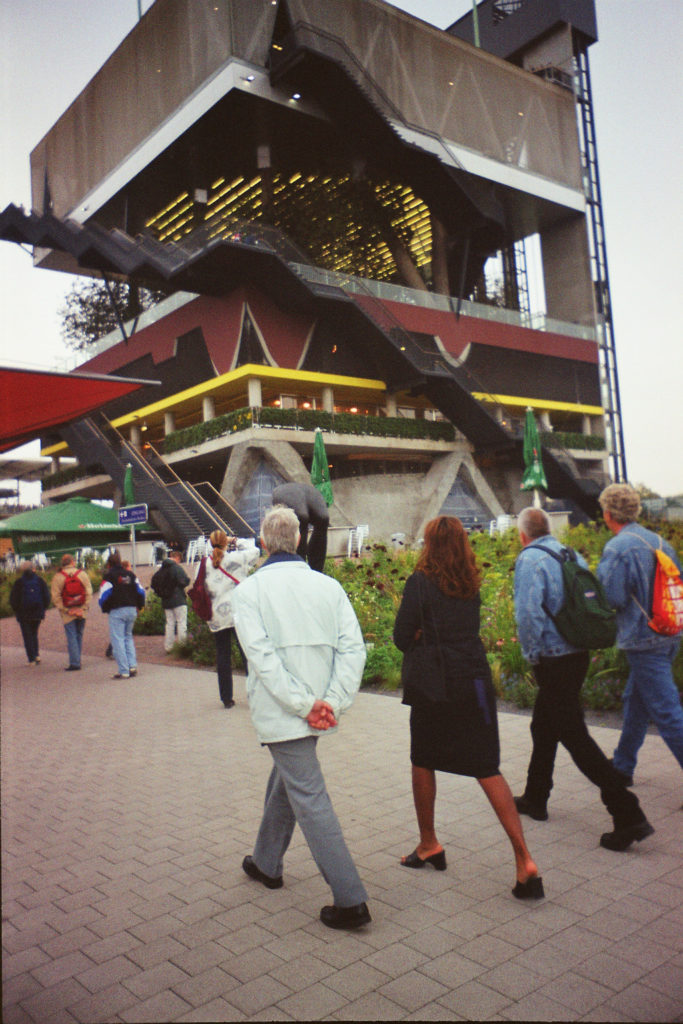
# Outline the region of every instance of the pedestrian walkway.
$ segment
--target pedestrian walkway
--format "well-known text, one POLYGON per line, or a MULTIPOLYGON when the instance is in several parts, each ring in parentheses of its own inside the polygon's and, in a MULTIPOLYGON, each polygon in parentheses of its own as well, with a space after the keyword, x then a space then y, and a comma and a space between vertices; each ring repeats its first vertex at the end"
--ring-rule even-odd
MULTIPOLYGON (((284 888, 270 892, 243 875, 240 861, 252 848, 271 760, 253 733, 241 679, 237 679, 237 707, 223 711, 213 673, 143 662, 134 680, 112 680, 112 662, 87 655, 81 673, 64 673, 64 650, 42 650, 42 664, 29 668, 19 645, 2 648, 2 785, 3 1019, 5 1023, 291 1020, 462 1020, 683 1021, 683 793, 680 768, 657 736, 647 736, 636 775, 637 792, 657 832, 652 838, 620 855, 598 848, 599 835, 611 825, 595 791, 560 751, 548 823, 524 822, 529 844, 545 878, 546 900, 528 905, 512 898, 513 859, 506 839, 474 780, 439 775, 438 826, 449 859, 447 872, 409 871, 398 862, 416 843, 408 758, 407 709, 394 698, 361 692, 336 736, 320 738, 319 750, 331 796, 370 897, 373 924, 355 933, 329 931, 317 917, 330 896, 298 829, 285 863, 284 888)), ((527 716, 501 714, 503 771, 516 793, 523 787, 530 742, 527 716)), ((610 753, 615 731, 595 726, 593 734, 610 753)))

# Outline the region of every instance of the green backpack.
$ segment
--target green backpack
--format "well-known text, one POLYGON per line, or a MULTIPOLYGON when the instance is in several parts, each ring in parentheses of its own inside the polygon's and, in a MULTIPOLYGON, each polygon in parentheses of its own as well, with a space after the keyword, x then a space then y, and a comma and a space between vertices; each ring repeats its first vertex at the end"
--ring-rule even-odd
POLYGON ((564 588, 564 603, 554 616, 544 602, 543 608, 553 621, 561 635, 574 647, 584 650, 608 648, 614 645, 616 638, 616 613, 609 604, 602 584, 589 569, 580 565, 573 549, 564 547, 560 553, 537 544, 535 548, 544 551, 561 564, 564 588))

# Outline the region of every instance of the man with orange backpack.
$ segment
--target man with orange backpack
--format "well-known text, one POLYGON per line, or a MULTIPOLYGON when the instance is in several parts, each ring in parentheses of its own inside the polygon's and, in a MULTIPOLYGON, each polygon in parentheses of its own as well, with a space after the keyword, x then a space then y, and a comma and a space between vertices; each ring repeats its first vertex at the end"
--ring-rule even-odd
POLYGON ((55 573, 51 585, 52 602, 59 610, 64 626, 67 642, 69 661, 66 671, 75 671, 81 669, 81 654, 84 628, 92 593, 92 585, 87 573, 79 569, 72 554, 67 553, 62 556, 60 570, 55 573))
POLYGON ((623 697, 623 728, 612 763, 628 785, 632 785, 638 752, 644 741, 648 725, 653 722, 679 763, 683 768, 683 710, 680 696, 673 678, 672 666, 680 645, 683 628, 683 586, 680 580, 681 565, 674 549, 658 535, 636 523, 641 507, 639 493, 628 484, 611 484, 599 496, 605 522, 615 536, 606 545, 597 571, 610 603, 617 610, 617 646, 624 651, 629 664, 629 677, 623 697))

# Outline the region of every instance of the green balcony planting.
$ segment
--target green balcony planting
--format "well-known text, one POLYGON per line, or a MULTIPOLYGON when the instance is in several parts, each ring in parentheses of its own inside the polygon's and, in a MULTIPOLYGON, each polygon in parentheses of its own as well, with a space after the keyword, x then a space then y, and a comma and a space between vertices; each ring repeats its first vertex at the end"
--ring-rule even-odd
POLYGON ((356 435, 451 441, 455 440, 455 430, 451 422, 360 415, 351 413, 329 413, 321 410, 283 409, 268 407, 240 409, 170 433, 164 440, 163 451, 168 454, 255 426, 263 428, 285 428, 312 431, 317 427, 328 433, 352 434, 356 435))

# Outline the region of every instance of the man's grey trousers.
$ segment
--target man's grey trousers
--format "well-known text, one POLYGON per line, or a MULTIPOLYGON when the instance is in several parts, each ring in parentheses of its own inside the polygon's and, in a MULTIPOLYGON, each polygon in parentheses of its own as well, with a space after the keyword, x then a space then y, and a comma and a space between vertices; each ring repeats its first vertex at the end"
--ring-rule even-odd
POLYGON ((300 826, 315 862, 332 891, 335 907, 349 907, 365 902, 367 895, 348 850, 337 818, 328 795, 316 751, 317 737, 311 736, 290 741, 268 744, 274 764, 266 789, 264 812, 253 853, 253 860, 261 871, 272 878, 283 875, 283 859, 290 842, 296 822, 300 826))

